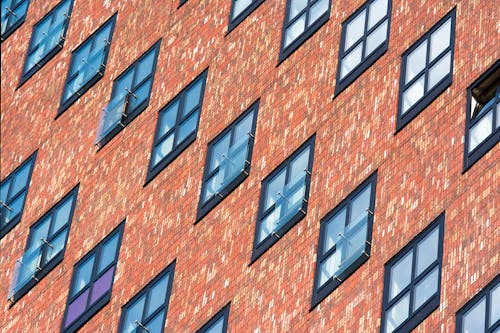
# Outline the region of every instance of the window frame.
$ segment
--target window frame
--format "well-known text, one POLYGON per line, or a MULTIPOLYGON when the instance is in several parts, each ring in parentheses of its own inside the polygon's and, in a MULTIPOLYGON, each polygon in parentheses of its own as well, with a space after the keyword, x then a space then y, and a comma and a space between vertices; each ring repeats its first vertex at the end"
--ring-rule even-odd
POLYGON ((454 67, 454 53, 456 29, 456 7, 450 11, 436 23, 408 48, 401 56, 401 65, 398 96, 398 106, 396 124, 396 134, 400 131, 414 119, 447 89, 452 84, 454 67), (439 29, 448 19, 451 19, 450 38, 450 44, 447 49, 443 50, 435 59, 429 62, 430 44, 430 39, 433 33, 439 29), (427 41, 426 58, 426 64, 423 73, 420 73, 411 79, 408 84, 404 84, 407 70, 407 57, 425 41, 427 41), (428 73, 431 67, 445 57, 448 52, 445 50, 449 50, 451 54, 450 69, 449 73, 437 83, 431 89, 426 91, 428 87, 428 73), (403 94, 406 88, 410 88, 420 77, 424 77, 424 95, 403 114, 403 94))
MULTIPOLYGON (((467 89, 467 99, 465 129, 464 156, 463 174, 478 161, 500 141, 500 130, 496 129, 484 140, 480 143, 469 154, 469 140, 471 127, 477 123, 483 117, 473 120, 471 118, 471 111, 472 90, 497 70, 500 70, 500 60, 497 59, 494 63, 471 84, 467 89)), ((493 124, 499 121, 496 117, 496 110, 493 110, 493 124)))
POLYGON ((168 282, 165 301, 163 305, 149 316, 153 318, 164 309, 165 315, 162 324, 163 332, 164 330, 168 313, 169 304, 173 283, 175 270, 176 260, 175 260, 171 263, 159 273, 139 291, 125 304, 121 307, 121 311, 120 320, 118 328, 118 332, 123 332, 126 316, 128 312, 128 308, 136 302, 142 297, 146 295, 145 301, 145 305, 143 311, 143 317, 146 310, 146 305, 151 296, 149 292, 154 285, 168 274, 168 282))
POLYGON ((390 259, 384 264, 384 283, 380 332, 385 333, 386 314, 388 310, 408 293, 410 298, 409 303, 408 316, 392 333, 408 332, 414 329, 420 324, 438 308, 440 303, 442 274, 443 268, 443 254, 444 232, 445 212, 443 212, 438 216, 390 259), (415 272, 417 247, 423 239, 437 229, 439 230, 439 234, 437 250, 437 263, 432 263, 421 272, 419 276, 415 277, 412 275, 415 272), (411 251, 413 251, 412 262, 412 270, 410 283, 389 301, 389 293, 391 273, 391 268, 408 254, 411 251), (416 285, 431 273, 438 266, 438 283, 436 293, 427 299, 416 311, 412 311, 412 308, 416 285))
POLYGON ((230 310, 230 306, 231 302, 227 304, 215 314, 212 318, 196 331, 196 333, 204 333, 214 325, 220 318, 224 318, 223 325, 223 333, 227 332, 229 317, 230 310))
MULTIPOLYGON (((17 20, 14 24, 7 28, 3 34, 1 34, 0 38, 0 42, 2 42, 2 43, 11 35, 25 22, 28 10, 29 10, 30 0, 25 0, 22 2, 27 1, 28 3, 26 10, 22 17, 17 20)), ((9 6, 12 5, 12 1, 16 1, 15 0, 11 0, 11 2, 9 6)), ((15 7, 19 7, 19 5, 15 7)), ((8 8, 12 10, 10 7, 8 8)))
POLYGON ((228 29, 226 35, 230 33, 233 30, 251 14, 266 0, 251 0, 252 2, 249 6, 244 9, 238 16, 233 19, 232 20, 232 16, 234 12, 234 5, 236 0, 231 0, 231 6, 228 19, 228 29))
POLYGON ((198 222, 229 195, 233 191, 248 177, 251 167, 252 158, 255 141, 255 136, 257 119, 260 100, 259 99, 253 103, 241 114, 228 125, 224 130, 208 143, 202 181, 198 206, 196 222, 198 222), (238 176, 226 186, 222 188, 220 193, 222 197, 215 195, 203 203, 203 198, 204 192, 207 186, 207 180, 214 174, 215 170, 210 172, 209 169, 209 165, 213 156, 213 146, 228 134, 230 133, 230 141, 232 141, 234 137, 234 131, 237 124, 253 111, 253 115, 251 133, 248 144, 249 146, 247 154, 247 159, 248 163, 245 163, 244 171, 240 172, 238 176))
MULTIPOLYGON (((32 164, 30 169, 29 174, 27 181, 27 185, 23 191, 19 191, 16 195, 15 198, 19 197, 26 190, 26 196, 22 205, 22 208, 19 214, 7 224, 2 227, 3 222, 0 220, 0 240, 10 232, 14 227, 18 225, 21 220, 23 215, 27 197, 29 193, 29 190, 38 152, 38 149, 27 158, 4 178, 0 183, 1 185, 7 181, 12 181, 20 170, 28 163, 32 164)), ((7 194, 8 199, 11 190, 12 184, 9 184, 9 188, 7 194)), ((0 209, 0 213, 6 208, 2 206, 0 209)), ((4 214, 0 214, 0 219, 4 218, 1 216, 4 214)), ((7 204, 7 202, 4 203, 7 204)))
POLYGON ((324 216, 320 221, 320 233, 318 242, 316 263, 311 308, 312 310, 334 291, 338 287, 364 264, 371 257, 371 247, 376 197, 376 190, 378 171, 376 170, 360 184, 333 209, 324 216), (320 286, 320 280, 321 264, 335 252, 333 247, 324 253, 322 253, 325 245, 327 225, 339 212, 346 208, 346 220, 350 220, 350 208, 353 200, 369 186, 371 184, 370 203, 367 224, 367 237, 364 252, 368 255, 358 257, 355 261, 345 268, 343 272, 338 276, 339 280, 332 277, 320 286))
POLYGON ((355 81, 379 59, 387 52, 390 35, 390 28, 392 9, 392 0, 388 0, 387 11, 386 15, 379 20, 373 27, 369 29, 372 33, 387 20, 387 32, 385 41, 374 49, 371 54, 362 58, 361 62, 342 78, 340 77, 342 64, 342 61, 349 52, 346 53, 345 47, 346 41, 346 35, 347 27, 362 11, 366 10, 365 23, 365 30, 362 37, 348 48, 352 51, 356 45, 363 44, 363 53, 366 49, 366 41, 369 34, 367 29, 369 16, 368 16, 370 5, 377 0, 368 0, 363 4, 342 23, 341 33, 339 47, 338 61, 336 77, 335 96, 339 94, 355 81))
MULTIPOLYGON (((156 42, 131 63, 119 76, 114 79, 111 93, 108 105, 110 104, 115 96, 117 87, 116 83, 131 71, 134 70, 133 79, 136 78, 139 62, 148 56, 151 51, 155 53, 151 74, 149 75, 136 85, 139 87, 151 78, 152 82, 149 90, 147 98, 133 110, 129 110, 127 105, 127 113, 126 117, 122 117, 120 123, 123 126, 116 125, 105 135, 101 139, 96 141, 96 145, 99 151, 101 149, 117 135, 140 114, 148 107, 151 99, 151 93, 152 93, 158 58, 162 39, 161 39, 156 42)), ((102 116, 103 109, 100 114, 102 116)))
POLYGON ((64 81, 63 90, 61 96, 58 110, 56 115, 56 119, 61 115, 69 108, 93 86, 103 78, 106 68, 115 28, 118 13, 116 12, 87 37, 78 47, 71 52, 71 56, 65 80, 64 81), (66 99, 64 98, 67 88, 68 83, 75 77, 75 73, 71 73, 75 59, 75 54, 78 52, 90 42, 93 47, 97 35, 108 26, 109 23, 111 25, 107 49, 104 53, 103 60, 103 69, 102 74, 96 73, 76 92, 66 99))
POLYGON ((250 264, 252 264, 277 242, 300 221, 306 216, 309 202, 310 188, 313 168, 315 141, 316 134, 315 133, 297 148, 267 176, 261 182, 261 187, 257 217, 255 228, 254 239, 250 264), (266 213, 275 205, 274 203, 267 211, 263 211, 266 197, 267 184, 277 175, 285 169, 285 187, 289 182, 289 171, 291 162, 303 152, 308 146, 310 150, 308 165, 310 169, 306 172, 304 197, 302 200, 302 205, 301 209, 280 227, 270 234, 259 243, 258 238, 261 222, 270 213, 266 213))
MULTIPOLYGON (((280 51, 278 61, 278 65, 282 63, 285 60, 306 42, 310 38, 329 20, 331 12, 331 8, 332 0, 328 0, 329 4, 328 6, 328 10, 319 17, 311 26, 307 27, 307 23, 303 32, 294 40, 287 46, 285 48, 286 31, 296 20, 296 19, 302 15, 297 15, 291 20, 288 19, 292 0, 287 0, 286 5, 281 37, 280 46, 280 51)), ((301 11, 305 10, 306 16, 306 23, 308 20, 308 13, 310 12, 310 8, 317 2, 322 0, 318 0, 313 4, 308 3, 314 0, 307 0, 308 1, 306 8, 301 11)))
POLYGON ((19 88, 36 73, 57 54, 63 49, 66 38, 67 32, 69 25, 73 7, 74 1, 73 0, 62 0, 57 4, 45 15, 33 26, 27 51, 24 60, 18 87, 19 88), (51 16, 53 16, 51 20, 53 21, 57 10, 64 5, 66 1, 70 2, 69 3, 68 11, 66 14, 65 22, 64 26, 62 30, 60 44, 59 43, 51 50, 37 63, 31 68, 27 70, 26 69, 27 62, 29 57, 33 52, 32 48, 34 47, 34 37, 35 29, 44 21, 51 16))
MULTIPOLYGON (((125 221, 124 219, 123 221, 101 240, 79 260, 74 264, 64 313, 61 325, 60 333, 72 333, 77 331, 84 325, 106 305, 111 299, 113 286, 117 268, 119 256, 123 238, 125 221), (110 289, 97 300, 93 305, 87 306, 82 314, 73 321, 69 326, 65 328, 65 324, 67 317, 70 304, 82 294, 86 291, 92 289, 96 281, 109 270, 112 266, 116 266, 112 276, 110 289), (72 294, 75 286, 78 268, 83 263, 93 255, 95 255, 98 260, 94 260, 90 277, 89 286, 80 290, 73 295, 72 294), (104 268, 103 268, 101 273, 97 272, 100 260, 103 246, 109 240, 113 238, 118 233, 118 239, 116 252, 114 260, 104 268)), ((91 294, 89 292, 89 299, 91 298, 91 294)))
POLYGON ((149 161, 146 179, 144 186, 148 184, 183 152, 196 140, 199 127, 199 124, 203 109, 203 104, 208 76, 208 68, 206 68, 185 86, 166 104, 158 110, 156 125, 149 161), (194 86, 198 81, 202 79, 202 83, 200 95, 199 110, 200 114, 197 120, 195 131, 184 139, 181 143, 174 147, 173 147, 172 151, 165 156, 155 165, 153 163, 155 149, 160 139, 165 138, 170 131, 160 136, 160 123, 163 112, 167 110, 179 100, 178 112, 176 116, 176 122, 173 130, 175 134, 184 119, 185 120, 193 113, 186 114, 182 119, 182 113, 185 102, 185 97, 190 88, 194 86))
MULTIPOLYGON (((10 307, 16 303, 33 288, 58 265, 63 261, 72 224, 77 201, 78 200, 79 184, 78 184, 59 199, 40 217, 29 227, 29 231, 24 249, 23 255, 30 249, 29 245, 31 242, 33 235, 33 230, 40 224, 45 221, 46 218, 53 214, 55 210, 64 204, 66 200, 73 196, 74 198, 69 215, 67 229, 68 230, 62 250, 43 266, 39 271, 35 272, 33 277, 15 293, 12 295, 10 307)), ((60 228, 52 237, 53 238, 62 233, 64 228, 60 228)), ((53 227, 53 218, 50 219, 48 233, 53 227)), ((45 249, 42 253, 46 253, 45 249)))
MULTIPOLYGON (((491 299, 490 292, 496 287, 500 286, 500 274, 498 274, 487 285, 478 292, 468 301, 456 312, 456 333, 463 333, 462 327, 464 316, 470 310, 476 305, 485 297, 485 325, 488 326, 490 318, 491 303, 491 299)), ((493 333, 496 329, 500 328, 500 320, 499 320, 489 328, 485 326, 485 333, 493 333)))

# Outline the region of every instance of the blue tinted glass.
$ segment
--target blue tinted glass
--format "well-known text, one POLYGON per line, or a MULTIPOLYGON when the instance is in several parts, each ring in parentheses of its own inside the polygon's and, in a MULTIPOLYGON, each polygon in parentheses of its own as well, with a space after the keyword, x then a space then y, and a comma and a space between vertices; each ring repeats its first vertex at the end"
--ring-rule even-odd
POLYGON ((77 293, 89 284, 91 279, 92 271, 94 263, 94 255, 90 257, 81 264, 78 266, 72 295, 74 295, 77 293))
POLYGON ((163 319, 165 315, 165 313, 163 312, 159 312, 151 321, 146 324, 146 326, 149 330, 149 333, 162 333, 163 331, 163 319))
POLYGON ((126 315, 123 328, 123 333, 135 333, 138 326, 136 322, 142 323, 142 317, 144 306, 145 300, 145 296, 143 295, 127 309, 126 315))
POLYGON ((190 117, 181 124, 179 128, 178 136, 176 144, 178 144, 185 140, 189 135, 195 132, 198 120, 199 112, 198 110, 197 112, 193 113, 190 117))
POLYGON ((206 330, 203 332, 208 333, 222 333, 223 331, 224 317, 221 317, 211 326, 206 330))
POLYGON ((8 178, 10 179, 6 179, 5 181, 1 183, 0 188, 0 200, 4 203, 6 203, 7 199, 7 197, 11 181, 12 178, 8 178))
POLYGON ((185 102, 183 113, 183 116, 190 112, 191 111, 200 103, 201 91, 202 86, 203 82, 202 80, 198 80, 187 92, 185 102))
POLYGON ((142 82, 146 77, 152 74, 153 70, 153 66, 155 58, 156 52, 156 48, 155 48, 146 55, 139 63, 137 69, 137 77, 135 81, 137 81, 134 83, 138 84, 142 82))
POLYGON ((53 229, 52 233, 55 233, 64 226, 66 226, 69 222, 70 215, 73 202, 74 198, 74 196, 70 196, 61 206, 59 206, 55 214, 53 224, 54 224, 52 229, 53 229))
POLYGON ((14 177, 13 185, 11 190, 10 193, 10 197, 12 197, 27 186, 29 176, 31 167, 31 163, 26 163, 28 164, 23 165, 21 169, 18 171, 14 177))
POLYGON ((98 272, 102 272, 108 265, 112 263, 115 259, 118 243, 119 238, 119 234, 117 233, 103 245, 98 268, 98 272))
POLYGON ((177 114, 179 103, 177 100, 175 103, 174 103, 167 109, 160 114, 159 133, 159 137, 163 136, 166 133, 172 128, 174 127, 176 122, 177 114))
POLYGON ((167 289, 169 280, 169 276, 167 273, 162 279, 155 283, 155 285, 151 288, 150 293, 149 303, 147 309, 147 316, 153 314, 160 306, 164 304, 166 297, 167 289))
POLYGON ((41 239, 47 240, 50 224, 51 216, 49 215, 40 222, 32 229, 30 243, 29 248, 32 248, 38 246, 42 243, 41 239))

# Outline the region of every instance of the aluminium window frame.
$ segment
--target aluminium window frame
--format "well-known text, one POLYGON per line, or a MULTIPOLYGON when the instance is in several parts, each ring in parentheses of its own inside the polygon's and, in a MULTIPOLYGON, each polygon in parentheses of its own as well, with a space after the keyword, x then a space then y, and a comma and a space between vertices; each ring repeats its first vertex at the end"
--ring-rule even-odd
POLYGON ((244 9, 238 16, 233 19, 232 18, 234 12, 234 8, 235 0, 231 0, 231 6, 228 19, 228 29, 226 35, 230 33, 233 30, 257 9, 265 0, 251 0, 252 2, 249 6, 244 9))
POLYGON ((220 318, 224 318, 223 325, 223 329, 222 333, 226 333, 227 331, 228 323, 229 319, 230 307, 231 302, 229 302, 212 317, 212 318, 196 331, 196 333, 204 333, 214 325, 220 318))
MULTIPOLYGON (((23 0, 28 2, 27 6, 26 11, 21 18, 17 19, 15 23, 5 30, 5 31, 0 37, 0 42, 2 43, 11 35, 25 22, 28 10, 29 10, 30 0, 23 0)), ((18 5, 16 8, 19 7, 18 5)), ((11 5, 13 0, 12 0, 11 5)))

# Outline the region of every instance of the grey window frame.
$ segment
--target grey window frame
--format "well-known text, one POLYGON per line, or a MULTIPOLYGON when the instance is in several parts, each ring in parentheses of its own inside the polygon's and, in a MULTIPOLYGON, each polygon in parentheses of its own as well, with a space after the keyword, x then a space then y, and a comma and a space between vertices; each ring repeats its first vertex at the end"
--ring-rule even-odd
POLYGON ((215 324, 221 319, 219 318, 224 318, 222 330, 222 333, 227 333, 229 315, 230 311, 230 302, 226 305, 220 310, 206 323, 200 328, 195 332, 198 333, 204 333, 208 332, 208 330, 212 328, 214 324, 215 324))
POLYGON ((234 18, 232 18, 234 11, 235 5, 235 1, 238 1, 236 0, 231 0, 231 7, 229 15, 228 26, 228 30, 227 34, 233 30, 242 22, 266 0, 251 0, 251 4, 244 9, 239 15, 234 18))

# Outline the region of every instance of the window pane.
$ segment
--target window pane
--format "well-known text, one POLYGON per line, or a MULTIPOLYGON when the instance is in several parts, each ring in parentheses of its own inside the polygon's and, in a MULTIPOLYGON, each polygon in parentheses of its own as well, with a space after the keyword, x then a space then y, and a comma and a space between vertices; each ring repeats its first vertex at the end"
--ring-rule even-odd
POLYGON ((7 199, 7 195, 9 190, 9 188, 11 181, 11 177, 9 180, 5 180, 0 186, 0 201, 3 201, 1 202, 6 203, 7 199))
POLYGON ((409 312, 409 294, 406 294, 405 296, 389 309, 386 313, 386 333, 393 332, 402 322, 408 318, 409 312))
POLYGON ((407 83, 420 73, 425 67, 426 63, 427 51, 427 40, 422 43, 414 50, 407 56, 406 63, 406 74, 405 83, 407 83))
POLYGON ((308 0, 291 0, 290 3, 289 21, 290 21, 301 12, 304 8, 306 8, 308 0))
POLYGON ((222 155, 226 156, 227 158, 227 153, 229 149, 230 137, 230 133, 226 134, 226 135, 213 145, 210 164, 210 171, 214 170, 215 168, 219 166, 223 158, 222 155))
POLYGON ((344 232, 346 221, 345 222, 346 216, 346 209, 344 208, 338 213, 334 217, 334 218, 329 221, 326 228, 325 240, 323 252, 325 253, 332 248, 334 244, 339 240, 339 234, 344 232))
POLYGON ((234 19, 244 11, 250 5, 252 1, 250 0, 236 0, 232 3, 234 4, 233 10, 232 19, 234 19))
MULTIPOLYGON (((33 45, 38 45, 46 36, 49 31, 52 18, 52 16, 48 16, 47 18, 37 24, 33 31, 32 40, 33 45)), ((6 9, 5 8, 2 4, 2 10, 6 9)))
POLYGON ((366 42, 366 47, 365 56, 369 55, 380 45, 384 43, 387 37, 387 34, 388 22, 386 21, 383 23, 369 35, 368 36, 366 42))
POLYGON ((491 292, 491 296, 490 313, 490 327, 499 320, 500 320, 500 284, 497 284, 491 292))
POLYGON ((27 163, 17 172, 14 178, 13 184, 10 197, 12 197, 16 194, 21 190, 25 188, 27 184, 31 166, 31 163, 27 163))
POLYGON ((445 77, 450 73, 451 67, 451 52, 447 52, 449 53, 439 60, 436 64, 431 67, 429 71, 428 82, 428 89, 430 89, 436 85, 439 81, 445 77))
POLYGON ((390 276, 390 283, 389 300, 391 300, 396 296, 406 287, 410 284, 411 280, 413 251, 412 250, 396 263, 392 266, 390 276))
POLYGON ((319 0, 312 6, 309 12, 309 18, 308 25, 310 26, 325 13, 328 11, 329 4, 329 0, 319 0))
POLYGON ((281 214, 282 205, 277 205, 273 210, 273 211, 266 216, 261 222, 260 224, 259 241, 260 242, 270 235, 272 232, 279 228, 279 224, 278 224, 281 214))
POLYGON ((345 42, 344 51, 348 49, 353 45, 363 36, 364 32, 366 16, 366 10, 364 10, 353 19, 353 20, 349 22, 346 29, 345 42))
POLYGON ((221 317, 211 326, 204 332, 206 333, 223 333, 223 331, 224 317, 221 317))
POLYGON ((57 210, 54 217, 54 225, 52 229, 52 234, 56 233, 60 228, 68 224, 71 210, 73 202, 73 196, 72 196, 66 200, 57 210))
POLYGON ((83 263, 78 266, 72 295, 76 294, 86 286, 89 284, 92 272, 94 261, 94 257, 93 255, 90 257, 83 263))
POLYGON ((292 182, 299 178, 303 176, 305 172, 305 170, 308 170, 309 158, 309 154, 310 150, 308 146, 304 151, 301 152, 299 156, 298 156, 292 161, 290 169, 291 169, 290 174, 289 181, 292 182))
POLYGON ((388 0, 376 0, 370 5, 369 10, 368 25, 368 29, 370 29, 384 17, 385 17, 388 11, 388 0))
POLYGON ((431 35, 430 42, 430 61, 434 60, 437 56, 441 54, 450 44, 451 30, 451 17, 442 25, 431 35))
POLYGON ((135 321, 142 323, 142 317, 144 306, 145 300, 145 296, 142 296, 133 304, 127 309, 125 320, 124 319, 123 333, 135 333, 137 326, 135 321))
POLYGON ((248 137, 248 132, 249 134, 252 130, 253 119, 254 113, 250 112, 248 115, 236 124, 234 133, 235 137, 235 141, 236 143, 239 139, 248 137))
POLYGON ((203 80, 199 80, 187 91, 185 99, 185 103, 183 113, 183 117, 191 111, 200 103, 201 91, 203 80))
POLYGON ((47 253, 46 256, 45 263, 42 264, 44 264, 50 261, 54 257, 62 251, 65 245, 66 239, 66 238, 68 231, 66 230, 58 234, 57 237, 51 240, 50 243, 52 247, 48 246, 46 246, 47 253))
POLYGON ((405 113, 409 109, 423 97, 424 93, 424 80, 425 76, 423 76, 419 79, 403 93, 403 113, 405 113))
POLYGON ((296 39, 304 32, 305 28, 305 22, 306 14, 304 14, 299 18, 291 25, 286 29, 285 40, 285 45, 283 46, 287 47, 290 44, 296 39))
POLYGON ((463 333, 484 333, 485 331, 486 302, 484 296, 480 302, 475 305, 464 315, 463 320, 463 333))
POLYGON ((280 173, 273 177, 273 179, 267 184, 266 193, 266 198, 264 207, 264 211, 266 210, 274 204, 279 197, 278 192, 282 192, 285 184, 285 178, 286 174, 285 171, 287 170, 282 170, 280 173))
POLYGON ((170 106, 165 111, 161 112, 160 117, 160 125, 159 129, 158 138, 162 136, 175 126, 179 104, 178 100, 170 106))
POLYGON ((180 144, 183 141, 190 135, 196 131, 196 128, 198 120, 199 115, 199 111, 196 111, 186 120, 180 125, 178 131, 178 135, 176 145, 180 144))
POLYGON ((428 235, 417 245, 416 268, 416 272, 415 276, 419 276, 424 270, 437 260, 438 256, 439 234, 439 228, 436 228, 428 235))
POLYGON ((147 316, 149 316, 155 311, 162 305, 164 304, 166 296, 169 279, 169 275, 167 274, 160 280, 151 288, 150 293, 149 303, 147 309, 147 316))
POLYGON ((12 210, 4 209, 3 212, 5 212, 5 223, 8 223, 13 219, 19 214, 20 214, 25 200, 26 194, 26 192, 23 192, 22 194, 18 196, 15 200, 10 203, 9 204, 9 208, 12 210))
POLYGON ((153 165, 157 164, 166 156, 172 151, 174 138, 174 133, 172 133, 157 146, 156 146, 154 150, 153 165))
POLYGON ((362 50, 363 44, 361 43, 346 55, 342 60, 341 74, 340 74, 342 79, 344 77, 348 74, 357 66, 361 63, 362 57, 362 50))
POLYGON ((429 299, 438 291, 438 279, 439 267, 437 267, 425 276, 425 278, 418 283, 415 288, 414 302, 413 307, 413 311, 415 311, 421 306, 429 299))
POLYGON ((149 333, 162 333, 163 331, 163 320, 165 313, 163 312, 161 312, 157 314, 150 322, 146 323, 146 327, 149 329, 149 333))
POLYGON ((114 271, 115 267, 113 266, 106 271, 99 279, 95 281, 92 287, 92 294, 90 300, 90 304, 94 303, 104 295, 111 290, 114 271))
POLYGON ((365 220, 367 216, 368 212, 366 211, 370 208, 371 190, 371 185, 368 185, 364 190, 353 199, 351 207, 351 215, 349 224, 351 228, 361 221, 365 220))
POLYGON ((487 138, 492 132, 492 125, 493 119, 491 111, 478 122, 473 126, 471 128, 469 132, 469 152, 475 148, 487 138))
POLYGON ((137 68, 137 73, 136 77, 135 84, 139 84, 141 82, 148 76, 152 73, 153 69, 154 59, 155 61, 156 50, 154 49, 149 52, 147 56, 140 61, 137 68))
POLYGON ((130 104, 128 112, 132 112, 142 103, 148 100, 150 93, 151 87, 153 82, 151 78, 150 79, 146 81, 134 92, 137 97, 131 96, 130 100, 129 101, 130 104))
POLYGON ((219 171, 206 181, 206 185, 204 190, 205 192, 203 198, 204 203, 206 201, 210 198, 216 193, 217 193, 220 187, 221 181, 220 171, 219 171))
POLYGON ((87 290, 84 292, 68 306, 67 315, 65 325, 65 327, 67 327, 73 322, 81 315, 83 314, 86 308, 86 304, 88 299, 89 291, 90 290, 87 290))
POLYGON ((43 238, 43 239, 47 240, 50 224, 50 222, 51 216, 48 216, 41 222, 37 224, 37 226, 33 228, 30 238, 30 244, 29 248, 34 248, 32 247, 38 246, 42 243, 41 239, 43 238))
POLYGON ((333 253, 321 264, 320 269, 320 278, 319 285, 321 286, 329 280, 339 268, 341 261, 341 252, 337 250, 333 253))
POLYGON ((131 70, 124 74, 119 80, 115 81, 114 86, 115 84, 115 89, 113 97, 113 99, 118 98, 123 98, 127 95, 127 90, 132 90, 133 88, 133 79, 134 71, 131 70))
POLYGON ((119 238, 119 234, 117 233, 103 245, 102 250, 100 256, 99 264, 98 268, 98 272, 102 272, 105 268, 115 260, 118 243, 119 238))

